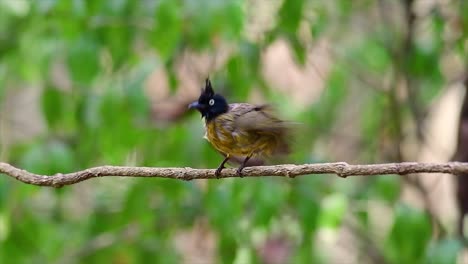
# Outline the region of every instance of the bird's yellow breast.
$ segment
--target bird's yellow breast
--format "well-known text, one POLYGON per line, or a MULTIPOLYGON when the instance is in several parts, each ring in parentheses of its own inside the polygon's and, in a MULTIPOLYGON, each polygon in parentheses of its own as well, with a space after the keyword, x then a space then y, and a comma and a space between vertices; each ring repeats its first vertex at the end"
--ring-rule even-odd
POLYGON ((273 150, 277 147, 277 141, 274 135, 261 133, 255 131, 243 130, 235 126, 234 118, 237 116, 228 112, 217 117, 216 118, 205 123, 206 132, 205 137, 213 146, 217 150, 225 154, 239 156, 252 156, 256 155, 267 156, 271 155, 273 150))

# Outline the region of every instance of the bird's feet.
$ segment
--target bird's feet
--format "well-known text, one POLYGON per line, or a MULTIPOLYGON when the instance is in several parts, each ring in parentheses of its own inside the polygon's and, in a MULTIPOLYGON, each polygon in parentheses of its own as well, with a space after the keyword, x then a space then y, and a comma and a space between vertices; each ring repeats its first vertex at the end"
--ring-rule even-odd
POLYGON ((244 169, 247 163, 251 157, 251 155, 246 157, 241 165, 242 166, 239 166, 236 172, 239 177, 243 178, 242 170, 244 169))
POLYGON ((219 178, 219 177, 221 173, 221 172, 225 167, 225 163, 229 160, 230 156, 229 155, 225 155, 225 158, 219 166, 215 172, 215 175, 218 180, 219 178))
POLYGON ((244 177, 242 173, 242 171, 244 168, 244 166, 240 166, 236 171, 237 175, 242 178, 244 177))
POLYGON ((221 166, 217 168, 215 172, 215 175, 218 180, 221 173, 221 171, 226 167, 223 166, 221 166))

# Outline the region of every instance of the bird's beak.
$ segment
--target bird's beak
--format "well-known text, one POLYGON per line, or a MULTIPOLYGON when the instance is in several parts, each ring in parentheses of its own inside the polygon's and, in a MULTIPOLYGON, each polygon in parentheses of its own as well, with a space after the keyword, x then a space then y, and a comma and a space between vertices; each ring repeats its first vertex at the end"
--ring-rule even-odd
POLYGON ((199 101, 196 101, 188 105, 188 109, 195 109, 200 110, 202 107, 202 105, 197 102, 199 101))

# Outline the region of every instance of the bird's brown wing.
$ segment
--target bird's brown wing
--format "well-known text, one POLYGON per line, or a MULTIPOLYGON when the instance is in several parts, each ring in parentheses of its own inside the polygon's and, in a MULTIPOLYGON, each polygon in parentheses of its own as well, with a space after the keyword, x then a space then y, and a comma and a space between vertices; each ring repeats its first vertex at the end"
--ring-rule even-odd
POLYGON ((234 104, 229 112, 235 115, 234 124, 235 131, 239 133, 252 133, 265 136, 272 139, 268 141, 271 148, 271 152, 276 154, 289 152, 290 124, 276 117, 274 109, 269 105, 253 105, 244 103, 242 104, 234 104))
POLYGON ((236 113, 236 117, 234 121, 235 127, 244 130, 251 130, 255 131, 268 133, 269 132, 275 133, 280 132, 286 132, 289 126, 288 123, 282 120, 277 117, 273 108, 269 105, 262 105, 240 104, 236 104, 236 106, 232 108, 232 112, 236 113))

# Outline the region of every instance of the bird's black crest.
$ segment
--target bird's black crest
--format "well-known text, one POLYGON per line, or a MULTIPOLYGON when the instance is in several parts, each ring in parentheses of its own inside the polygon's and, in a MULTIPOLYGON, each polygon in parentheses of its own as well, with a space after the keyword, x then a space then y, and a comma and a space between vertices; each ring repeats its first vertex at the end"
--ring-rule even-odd
POLYGON ((205 82, 205 89, 203 91, 207 96, 212 97, 214 94, 213 88, 212 87, 211 82, 209 78, 207 78, 205 82))

